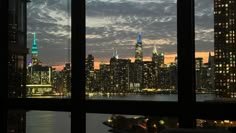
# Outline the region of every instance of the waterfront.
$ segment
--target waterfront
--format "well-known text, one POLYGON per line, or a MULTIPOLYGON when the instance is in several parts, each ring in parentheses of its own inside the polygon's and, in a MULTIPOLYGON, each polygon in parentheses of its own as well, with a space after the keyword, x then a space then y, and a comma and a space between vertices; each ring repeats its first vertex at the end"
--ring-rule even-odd
MULTIPOLYGON (((62 112, 42 111, 29 111, 28 113, 27 111, 26 129, 26 133, 70 133, 70 113, 66 112, 62 112)), ((118 96, 98 96, 90 97, 89 99, 120 100, 135 100, 156 101, 177 101, 177 95, 175 94, 158 94, 154 95, 140 95, 118 96)), ((105 126, 102 122, 103 122, 108 119, 111 115, 112 114, 86 114, 86 133, 109 133, 109 127, 105 126)), ((212 100, 216 97, 215 96, 211 94, 198 94, 197 97, 197 101, 212 100)))
MULTIPOLYGON (((178 95, 176 94, 149 94, 151 95, 147 94, 131 94, 129 95, 113 95, 115 96, 108 95, 104 96, 100 95, 90 96, 92 97, 87 97, 87 99, 91 99, 108 100, 134 100, 151 101, 177 101, 178 97, 178 95)), ((197 94, 196 96, 196 100, 198 101, 213 100, 215 99, 215 95, 213 94, 197 94)))
MULTIPOLYGON (((140 95, 119 96, 97 96, 89 97, 89 99, 94 99, 113 100, 136 100, 153 101, 177 101, 178 97, 176 94, 164 94, 148 95, 144 95, 138 94, 140 95)), ((88 113, 90 114, 86 114, 86 133, 110 133, 109 130, 112 129, 108 127, 103 124, 102 122, 106 121, 111 115, 112 114, 98 114, 88 113)), ((197 98, 196 96, 197 101, 213 100, 216 97, 212 94, 197 94, 197 98)), ((126 116, 128 116, 127 114, 126 116)))

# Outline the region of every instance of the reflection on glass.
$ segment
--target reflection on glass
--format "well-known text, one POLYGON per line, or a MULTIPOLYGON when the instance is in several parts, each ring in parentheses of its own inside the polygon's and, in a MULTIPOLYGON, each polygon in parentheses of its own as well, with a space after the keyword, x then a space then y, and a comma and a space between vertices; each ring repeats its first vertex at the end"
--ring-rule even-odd
POLYGON ((8 111, 7 127, 8 133, 70 133, 70 126, 71 120, 70 115, 72 113, 66 112, 44 111, 19 111, 13 110, 15 111, 8 111))
POLYGON ((7 124, 7 133, 26 133, 26 111, 14 111, 10 110, 8 111, 7 124))
POLYGON ((170 117, 147 116, 135 115, 129 115, 109 114, 94 114, 88 113, 90 114, 86 114, 86 133, 103 132, 103 133, 116 132, 121 132, 148 133, 154 133, 159 132, 164 129, 167 128, 177 128, 178 126, 178 121, 176 118, 170 117))
POLYGON ((27 61, 26 88, 26 96, 28 97, 47 98, 70 97, 71 83, 71 74, 70 51, 71 26, 70 21, 70 1, 61 0, 57 1, 43 0, 36 1, 32 1, 27 4, 27 46, 29 50, 27 61))
POLYGON ((26 113, 26 133, 65 133, 71 133, 71 113, 69 112, 64 112, 46 111, 30 111, 26 113))
MULTIPOLYGON (((236 16, 234 15, 235 9, 235 0, 228 1, 212 0, 195 0, 195 41, 196 47, 195 60, 196 64, 195 68, 196 72, 196 94, 206 94, 211 95, 212 99, 210 100, 225 100, 223 99, 235 100, 236 96, 236 67, 235 58, 236 54, 235 35, 236 30, 234 21, 235 23, 236 16)), ((196 99, 199 101, 200 99, 196 99)))
POLYGON ((196 120, 197 124, 196 126, 199 128, 204 128, 219 129, 226 129, 232 132, 233 133, 235 133, 236 131, 236 121, 228 120, 210 120, 198 119, 196 120))
POLYGON ((86 0, 86 70, 86 94, 87 98, 100 99, 119 99, 122 95, 122 99, 143 100, 148 100, 177 101, 176 89, 177 79, 177 62, 176 53, 177 49, 176 42, 176 0, 162 1, 157 0, 147 1, 135 1, 131 0, 125 1, 109 1, 95 0, 97 1, 86 0), (166 95, 161 99, 160 98, 162 94, 166 95))
POLYGON ((26 22, 25 15, 26 17, 25 11, 26 9, 24 5, 26 5, 26 1, 24 0, 19 0, 17 1, 13 0, 9 0, 8 9, 8 97, 10 98, 21 97, 25 97, 26 85, 25 77, 26 73, 26 63, 25 63, 27 52, 28 52, 26 44, 26 28, 24 25, 26 22))

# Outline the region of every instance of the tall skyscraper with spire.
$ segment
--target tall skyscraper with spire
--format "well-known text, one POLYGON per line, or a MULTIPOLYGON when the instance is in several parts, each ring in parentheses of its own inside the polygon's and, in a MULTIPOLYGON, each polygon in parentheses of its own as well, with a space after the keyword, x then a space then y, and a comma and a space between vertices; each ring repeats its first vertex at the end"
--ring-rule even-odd
POLYGON ((152 63, 153 61, 156 65, 157 64, 158 67, 160 67, 160 65, 164 64, 164 53, 162 52, 159 53, 156 47, 156 46, 155 44, 153 49, 152 56, 152 63))
POLYGON ((236 98, 236 44, 236 23, 235 25, 236 19, 236 0, 214 0, 214 36, 215 42, 214 46, 215 58, 215 89, 217 97, 236 98))
POLYGON ((142 40, 142 36, 140 32, 137 38, 137 42, 135 46, 135 62, 142 62, 143 60, 143 53, 142 40))
POLYGON ((153 49, 152 56, 152 60, 153 62, 157 62, 158 51, 157 50, 156 46, 155 44, 153 49))
POLYGON ((32 65, 38 65, 39 64, 38 53, 38 48, 36 38, 36 33, 33 33, 33 39, 32 48, 31 55, 32 61, 32 65))
POLYGON ((119 59, 119 54, 118 56, 117 48, 114 53, 113 51, 113 57, 116 57, 114 58, 119 59))
POLYGON ((135 55, 134 70, 134 83, 136 84, 135 87, 136 85, 138 89, 142 89, 143 71, 143 52, 142 41, 142 37, 141 33, 139 33, 137 38, 137 42, 135 46, 135 55))

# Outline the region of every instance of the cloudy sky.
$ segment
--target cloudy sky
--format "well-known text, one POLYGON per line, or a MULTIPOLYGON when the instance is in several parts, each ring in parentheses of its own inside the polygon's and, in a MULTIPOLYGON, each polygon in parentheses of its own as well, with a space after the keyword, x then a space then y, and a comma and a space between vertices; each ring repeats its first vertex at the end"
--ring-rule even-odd
MULTIPOLYGON (((63 64, 69 60, 70 56, 68 56, 70 53, 71 23, 70 10, 71 10, 70 1, 66 0, 32 0, 32 2, 28 3, 27 6, 27 47, 30 48, 30 53, 31 51, 33 35, 34 31, 36 33, 37 43, 39 51, 39 58, 42 63, 46 65, 59 65, 63 64)), ((27 56, 30 57, 30 55, 27 56)))
MULTIPOLYGON (((107 63, 112 56, 115 49, 117 49, 120 58, 133 58, 135 53, 135 44, 138 33, 141 32, 143 40, 143 54, 145 59, 150 59, 154 45, 158 46, 158 51, 165 53, 166 58, 166 62, 173 61, 177 51, 176 40, 177 21, 176 20, 176 0, 86 0, 86 56, 90 54, 94 55, 96 62, 105 61, 107 63)), ((70 37, 70 25, 70 16, 68 4, 70 5, 67 0, 33 0, 28 6, 28 47, 30 47, 32 43, 32 33, 36 31, 38 40, 40 59, 44 62, 50 64, 59 64, 68 59, 68 49, 70 49, 68 44, 70 37)), ((213 0, 196 0, 195 4, 196 34, 196 51, 198 56, 206 56, 209 51, 213 51, 213 4, 213 0)))

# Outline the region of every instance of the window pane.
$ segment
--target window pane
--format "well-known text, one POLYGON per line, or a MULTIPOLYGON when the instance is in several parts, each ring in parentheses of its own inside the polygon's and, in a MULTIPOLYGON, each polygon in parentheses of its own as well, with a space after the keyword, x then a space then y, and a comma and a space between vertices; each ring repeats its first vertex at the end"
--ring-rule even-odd
POLYGON ((151 100, 168 101, 177 101, 176 86, 177 80, 176 55, 177 51, 176 38, 176 31, 177 27, 176 16, 176 0, 162 1, 157 0, 145 1, 147 0, 137 1, 130 0, 124 1, 120 1, 86 0, 86 82, 86 92, 87 98, 99 99, 151 100))
POLYGON ((30 111, 26 113, 26 133, 40 133, 44 132, 57 133, 70 133, 71 131, 71 113, 69 112, 64 112, 46 111, 30 111))
POLYGON ((71 9, 70 0, 59 0, 55 1, 47 0, 38 0, 27 3, 27 47, 29 48, 29 52, 27 58, 27 75, 26 84, 27 90, 26 92, 28 97, 53 98, 62 97, 60 96, 70 97, 71 83, 71 62, 70 58, 71 30, 71 9))
POLYGON ((137 133, 140 132, 144 133, 148 131, 149 133, 159 132, 164 129, 167 128, 177 128, 178 126, 178 122, 177 118, 171 117, 165 117, 151 116, 131 115, 108 114, 99 114, 87 113, 86 116, 86 133, 103 132, 101 133, 120 132, 133 132, 137 133))
MULTIPOLYGON (((213 100, 234 99, 235 101, 236 95, 236 67, 235 63, 236 49, 235 37, 236 28, 234 23, 236 19, 235 12, 235 0, 226 1, 218 0, 195 0, 195 39, 196 49, 195 53, 196 71, 196 91, 197 95, 205 96, 209 98, 208 100, 213 100)), ((202 101, 202 99, 197 99, 198 101, 202 101)))
POLYGON ((71 123, 70 112, 65 112, 45 111, 26 111, 28 112, 22 111, 8 111, 8 125, 7 129, 9 133, 43 133, 70 133, 71 131, 70 126, 71 128, 71 123))

